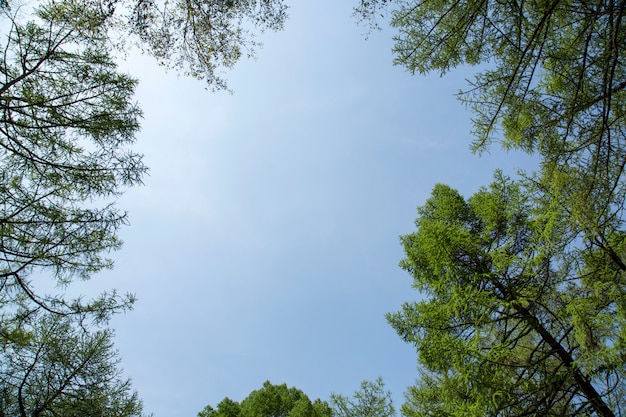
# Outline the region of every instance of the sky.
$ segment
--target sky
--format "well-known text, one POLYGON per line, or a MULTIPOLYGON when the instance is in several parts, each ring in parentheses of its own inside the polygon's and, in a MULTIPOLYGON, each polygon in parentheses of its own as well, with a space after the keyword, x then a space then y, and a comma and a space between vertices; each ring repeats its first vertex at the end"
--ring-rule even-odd
POLYGON ((225 75, 234 93, 206 91, 203 82, 168 73, 149 58, 132 52, 119 68, 139 78, 137 98, 145 114, 135 149, 143 154, 150 171, 143 186, 129 189, 117 204, 129 212, 130 225, 121 231, 124 247, 112 255, 116 267, 77 287, 87 293, 112 287, 137 294, 136 309, 112 320, 122 367, 143 400, 145 411, 157 417, 194 416, 208 404, 215 405, 225 397, 240 401, 266 381, 301 388, 311 399, 327 400, 332 392, 350 396, 362 381, 382 377, 399 410, 405 389, 417 379, 415 348, 402 342, 385 320, 385 313, 398 310, 403 302, 419 300, 419 294, 411 288, 411 277, 397 266, 403 255, 398 236, 413 232, 417 206, 424 203, 436 183, 447 183, 468 196, 491 181, 495 167, 513 175, 517 168, 532 167, 532 159, 519 154, 501 152, 495 147, 480 157, 471 153, 471 114, 453 95, 465 87, 473 69, 457 70, 445 75, 413 76, 392 64, 392 29, 377 30, 366 39, 367 28, 358 25, 351 12, 357 1, 317 0, 291 0, 287 24, 282 32, 264 34, 255 60, 244 60, 225 75))

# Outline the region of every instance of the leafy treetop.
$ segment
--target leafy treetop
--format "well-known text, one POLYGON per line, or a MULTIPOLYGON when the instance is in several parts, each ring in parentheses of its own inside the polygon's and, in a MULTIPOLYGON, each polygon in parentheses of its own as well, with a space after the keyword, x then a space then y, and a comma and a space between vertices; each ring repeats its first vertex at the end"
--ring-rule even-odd
POLYGON ((395 38, 395 63, 414 73, 422 74, 434 71, 443 74, 460 65, 476 66, 476 74, 467 91, 459 95, 474 111, 475 150, 485 150, 490 143, 497 140, 505 147, 538 154, 541 158, 540 181, 556 203, 568 209, 581 230, 606 245, 607 228, 615 230, 624 219, 626 148, 626 72, 624 56, 626 45, 625 0, 544 0, 530 1, 508 0, 361 0, 356 12, 366 19, 376 19, 382 11, 391 17, 391 24, 398 32, 395 38))
MULTIPOLYGON (((562 237, 573 233, 567 213, 556 211, 532 181, 514 182, 498 173, 493 183, 466 200, 455 189, 437 184, 426 203, 418 209, 417 232, 401 237, 407 255, 400 265, 413 275, 415 288, 427 297, 422 301, 404 304, 401 311, 388 315, 388 320, 402 338, 416 346, 422 371, 422 379, 409 390, 402 414, 409 416, 586 415, 609 416, 622 415, 625 401, 626 296, 625 269, 606 250, 562 237)), ((619 242, 619 259, 626 257, 626 248, 622 234, 614 239, 619 242)))
POLYGON ((30 278, 32 274, 51 274, 60 286, 66 286, 76 279, 87 279, 94 273, 112 265, 106 254, 122 245, 116 233, 126 222, 126 214, 110 203, 125 187, 139 184, 146 170, 141 157, 130 149, 139 128, 140 111, 133 99, 136 80, 118 72, 107 39, 106 19, 85 2, 69 0, 39 4, 30 20, 23 21, 5 11, 5 17, 9 19, 9 29, 0 63, 0 192, 0 304, 13 306, 7 312, 42 309, 61 314, 89 315, 98 320, 106 320, 112 312, 129 307, 133 296, 119 297, 115 293, 105 294, 91 302, 37 293, 30 278))
POLYGON ((253 391, 240 403, 226 398, 219 403, 216 410, 208 404, 197 416, 201 417, 332 417, 331 409, 327 403, 318 399, 312 402, 307 395, 297 388, 292 387, 288 388, 286 384, 274 385, 266 381, 261 389, 253 391))
POLYGON ((343 395, 332 393, 330 400, 334 417, 393 417, 395 413, 390 391, 385 391, 384 382, 380 376, 374 381, 362 381, 360 389, 355 392, 351 399, 343 395))

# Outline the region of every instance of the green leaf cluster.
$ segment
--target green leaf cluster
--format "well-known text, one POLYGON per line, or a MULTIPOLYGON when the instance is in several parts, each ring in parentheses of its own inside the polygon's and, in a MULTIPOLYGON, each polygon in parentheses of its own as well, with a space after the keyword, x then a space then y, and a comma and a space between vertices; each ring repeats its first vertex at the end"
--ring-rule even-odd
POLYGON ((107 254, 121 246, 117 230, 127 222, 126 214, 115 206, 114 200, 126 187, 139 184, 146 170, 141 156, 131 150, 142 114, 134 101, 135 79, 118 71, 112 51, 107 18, 94 3, 70 0, 37 2, 30 14, 14 11, 7 5, 0 10, 6 30, 0 64, 0 320, 0 416, 142 416, 142 405, 128 380, 121 378, 118 357, 112 345, 112 333, 105 328, 112 314, 129 309, 135 300, 132 295, 119 296, 115 290, 87 299, 38 291, 38 281, 48 278, 62 290, 77 280, 88 279, 95 273, 113 265, 107 254))
POLYGON ((88 2, 68 1, 40 3, 30 20, 23 21, 5 11, 10 27, 0 65, 0 164, 2 168, 0 176, 0 248, 2 255, 0 267, 1 292, 5 303, 11 299, 22 308, 43 309, 63 314, 92 314, 95 319, 106 319, 111 312, 128 308, 133 298, 106 294, 90 303, 35 293, 29 278, 32 274, 51 274, 59 285, 66 286, 76 279, 87 279, 94 273, 112 266, 105 254, 122 246, 117 231, 127 222, 126 215, 111 202, 125 187, 139 184, 146 170, 141 157, 130 149, 139 128, 140 111, 133 98, 137 80, 119 72, 111 54, 105 19, 88 2))
POLYGON ((31 316, 26 323, 22 322, 20 327, 8 332, 4 321, 0 341, 0 414, 4 416, 52 416, 137 417, 142 416, 142 404, 136 393, 131 390, 130 382, 121 378, 117 354, 113 348, 111 331, 105 330, 88 333, 79 328, 68 318, 55 314, 45 313, 31 316))
POLYGON ((332 411, 327 403, 318 399, 312 402, 307 395, 297 388, 289 387, 285 384, 273 385, 267 380, 260 389, 252 391, 241 403, 225 398, 218 404, 216 409, 208 405, 197 415, 201 417, 332 417, 332 411))
POLYGON ((422 367, 420 381, 409 390, 403 412, 406 416, 479 415, 580 415, 611 416, 624 414, 624 297, 626 269, 625 218, 626 184, 626 133, 625 1, 588 0, 369 0, 360 2, 360 16, 371 17, 376 10, 390 10, 391 24, 397 31, 394 48, 395 62, 412 73, 447 72, 459 66, 475 66, 476 74, 467 91, 458 96, 474 110, 474 151, 484 151, 495 141, 508 150, 520 150, 538 156, 539 169, 514 181, 497 173, 493 183, 467 199, 446 185, 436 185, 429 200, 418 210, 417 231, 401 238, 407 257, 400 265, 414 276, 414 285, 426 299, 404 305, 401 311, 387 317, 403 339, 416 345, 422 367))
POLYGON ((362 381, 360 389, 356 391, 351 398, 345 396, 340 394, 331 394, 330 401, 333 411, 333 417, 394 417, 395 411, 390 392, 385 390, 382 377, 378 377, 375 381, 362 381))
MULTIPOLYGON (((119 71, 116 63, 127 46, 135 44, 166 66, 206 81, 214 89, 227 88, 220 69, 232 67, 241 56, 254 54, 256 31, 281 29, 287 10, 282 0, 185 1, 155 2, 148 0, 43 0, 28 4, 1 2, 0 11, 4 32, 0 62, 0 342, 0 416, 141 416, 141 404, 127 382, 119 378, 118 358, 112 348, 110 333, 105 328, 112 314, 132 308, 134 295, 119 295, 113 290, 88 299, 79 296, 73 299, 63 293, 66 287, 113 265, 108 254, 122 245, 117 231, 128 222, 126 213, 115 206, 115 199, 128 187, 140 184, 147 170, 140 155, 132 150, 142 114, 134 99, 137 80, 119 71), (50 278, 61 294, 49 294, 38 290, 38 281, 50 278)), ((293 408, 292 417, 316 417, 321 405, 300 400, 293 408)))
POLYGON ((421 301, 404 304, 401 311, 388 315, 388 320, 402 338, 416 346, 423 372, 417 386, 410 389, 402 412, 407 416, 460 415, 618 415, 625 398, 624 306, 626 302, 624 272, 605 251, 564 241, 570 223, 561 220, 559 227, 548 232, 547 218, 554 222, 555 213, 550 213, 541 198, 542 194, 532 181, 513 181, 497 172, 494 183, 465 200, 456 190, 444 185, 435 186, 432 195, 418 211, 417 231, 401 238, 407 256, 400 265, 412 274, 415 286, 426 298, 421 301))
POLYGON ((221 1, 179 0, 163 4, 148 0, 118 1, 117 3, 129 10, 129 19, 124 28, 137 37, 141 48, 155 57, 161 65, 180 71, 187 75, 207 81, 207 86, 215 90, 227 88, 227 84, 221 73, 222 70, 232 68, 241 57, 252 57, 260 43, 255 40, 254 31, 281 30, 287 17, 287 7, 283 0, 243 0, 221 1))

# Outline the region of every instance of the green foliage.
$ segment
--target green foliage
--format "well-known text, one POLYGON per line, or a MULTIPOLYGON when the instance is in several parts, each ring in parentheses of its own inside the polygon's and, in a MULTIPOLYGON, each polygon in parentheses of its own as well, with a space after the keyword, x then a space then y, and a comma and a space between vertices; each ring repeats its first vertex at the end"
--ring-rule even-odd
POLYGON ((201 417, 332 417, 332 411, 326 402, 317 399, 313 402, 300 390, 293 387, 288 388, 286 384, 274 385, 267 380, 261 389, 252 391, 240 404, 226 397, 219 403, 216 410, 208 404, 197 416, 201 417))
POLYGON ((106 330, 88 333, 77 327, 66 317, 55 314, 33 314, 21 327, 22 335, 20 339, 0 337, 0 415, 25 417, 30 416, 52 416, 137 417, 142 416, 142 405, 135 393, 131 391, 130 382, 120 377, 117 354, 113 349, 111 332, 106 330))
POLYGON ((120 5, 130 10, 130 18, 124 29, 128 30, 139 38, 142 49, 156 57, 162 65, 179 70, 193 77, 205 80, 210 88, 219 89, 226 88, 226 83, 220 73, 220 68, 230 68, 243 56, 252 56, 258 44, 255 40, 251 28, 261 31, 268 29, 275 30, 282 29, 286 16, 286 6, 282 0, 233 0, 229 1, 217 0, 204 1, 200 0, 179 0, 163 4, 149 0, 135 0, 130 2, 118 1, 120 5))
MULTIPOLYGON (((99 330, 114 313, 131 308, 135 298, 131 295, 120 296, 114 291, 89 299, 42 293, 34 281, 49 277, 61 289, 113 265, 107 254, 121 247, 118 230, 127 223, 127 215, 115 206, 115 200, 125 188, 140 184, 146 170, 141 156, 130 150, 140 126, 141 111, 133 100, 137 80, 118 71, 115 59, 127 42, 135 43, 158 59, 160 63, 206 81, 213 89, 227 87, 219 72, 220 68, 229 68, 243 55, 251 55, 256 44, 253 29, 280 29, 287 15, 282 0, 154 2, 150 0, 44 0, 25 5, 4 1, 0 6, 5 32, 0 64, 0 341, 0 415, 29 416, 140 416, 142 406, 126 381, 120 381, 116 354, 112 349, 110 332, 88 330, 94 323, 99 330)), ((319 407, 300 401, 293 417, 311 417, 319 407)), ((223 404, 217 411, 233 417, 239 412, 223 404)))
POLYGON ((0 252, 0 414, 15 416, 140 416, 142 405, 128 382, 120 378, 117 355, 112 346, 111 333, 105 330, 87 331, 88 327, 95 322, 100 330, 113 313, 130 308, 134 300, 132 295, 118 296, 114 290, 88 300, 38 292, 34 281, 50 277, 61 289, 112 265, 106 254, 122 245, 116 233, 127 222, 126 214, 115 207, 113 201, 126 187, 139 184, 145 171, 141 156, 131 151, 142 113, 133 100, 136 80, 118 71, 112 55, 107 18, 93 3, 68 0, 37 3, 30 16, 5 6, 1 11, 6 30, 0 68, 0 252))
MULTIPOLYGON (((223 76, 223 71, 232 68, 240 58, 254 56, 256 48, 262 44, 255 38, 266 30, 281 30, 287 17, 287 7, 284 0, 178 0, 172 1, 138 0, 95 0, 83 3, 89 8, 89 14, 83 14, 84 19, 106 26, 113 36, 109 37, 109 48, 124 51, 130 46, 138 46, 142 51, 155 57, 159 64, 187 75, 206 81, 208 87, 214 90, 227 89, 227 84, 223 76)), ((0 10, 9 11, 20 6, 18 2, 8 0, 0 5, 0 10)))
POLYGON ((476 76, 468 91, 459 95, 474 111, 475 150, 483 151, 495 140, 505 147, 539 155, 541 168, 518 184, 498 174, 494 183, 466 200, 448 186, 436 185, 431 198, 419 211, 416 233, 402 237, 407 257, 400 265, 414 276, 415 285, 428 299, 403 306, 403 310, 387 317, 401 336, 416 346, 423 366, 421 380, 409 391, 403 411, 405 415, 621 415, 624 401, 624 279, 626 271, 625 235, 626 91, 624 1, 596 0, 495 1, 491 0, 362 0, 357 10, 361 17, 373 19, 381 10, 391 14, 391 24, 399 31, 394 43, 395 62, 413 73, 446 72, 460 65, 477 66, 476 76))
MULTIPOLYGON (((407 255, 400 265, 412 274, 415 286, 428 298, 422 301, 404 304, 401 311, 388 315, 389 322, 404 340, 416 346, 423 374, 417 385, 409 390, 403 412, 406 416, 465 415, 477 416, 494 415, 621 415, 625 392, 624 308, 626 301, 624 270, 602 248, 592 248, 562 237, 572 232, 567 213, 557 213, 532 181, 514 182, 498 173, 493 183, 466 200, 456 191, 445 185, 437 185, 425 205, 418 209, 417 232, 401 237, 407 255)), ((615 236, 621 243, 620 257, 625 256, 623 238, 615 236)))
POLYGON ((500 1, 488 0, 369 0, 360 2, 359 13, 365 17, 382 9, 390 9, 391 23, 398 31, 395 41, 395 63, 408 69, 411 73, 446 72, 460 65, 476 65, 477 71, 468 91, 459 95, 474 111, 475 150, 485 150, 490 143, 497 140, 505 147, 538 154, 541 158, 541 171, 535 178, 554 202, 570 212, 580 231, 606 245, 608 235, 621 226, 626 198, 624 167, 626 159, 626 71, 623 58, 626 45, 625 6, 623 1, 603 0, 500 1))
POLYGON ((626 34, 622 22, 623 5, 607 0, 584 1, 580 0, 560 0, 527 2, 480 0, 447 1, 443 0, 374 0, 361 3, 361 10, 369 11, 386 4, 395 4, 390 23, 399 30, 394 49, 397 64, 404 66, 413 73, 436 71, 443 73, 462 64, 489 64, 488 69, 479 73, 467 98, 476 108, 477 145, 482 146, 491 140, 498 123, 502 123, 508 144, 526 149, 544 150, 561 142, 553 134, 566 135, 580 145, 594 146, 585 140, 595 137, 607 137, 610 131, 617 132, 623 124, 625 75, 620 59, 626 34))
POLYGON ((395 411, 390 392, 384 390, 384 383, 381 376, 374 381, 363 381, 359 390, 355 391, 353 397, 349 398, 339 394, 332 393, 330 400, 333 410, 333 417, 391 417, 395 415, 395 411))
POLYGON ((105 294, 89 303, 36 293, 28 277, 33 273, 50 272, 62 287, 77 279, 87 279, 91 274, 111 266, 111 261, 102 255, 121 246, 117 231, 126 221, 126 214, 107 201, 120 193, 123 187, 139 184, 145 169, 140 156, 128 149, 139 127, 140 112, 133 100, 136 81, 127 75, 119 73, 110 54, 104 18, 86 2, 69 1, 41 3, 30 21, 23 22, 5 11, 10 27, 0 66, 2 77, 0 85, 0 163, 2 170, 0 177, 0 249, 2 253, 0 268, 0 291, 3 303, 12 303, 15 308, 42 309, 63 314, 89 315, 98 320, 105 320, 111 312, 129 307, 133 297, 118 297, 115 293, 105 294))

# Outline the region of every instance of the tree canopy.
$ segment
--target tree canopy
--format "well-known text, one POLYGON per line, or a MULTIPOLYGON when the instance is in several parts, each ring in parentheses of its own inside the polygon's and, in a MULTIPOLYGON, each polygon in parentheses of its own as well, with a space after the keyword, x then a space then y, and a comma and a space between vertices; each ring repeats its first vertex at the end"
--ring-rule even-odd
POLYGON ((459 97, 474 110, 475 151, 485 151, 493 142, 539 156, 538 171, 524 174, 518 183, 497 173, 494 183, 466 200, 444 184, 436 186, 430 199, 418 210, 417 231, 402 238, 407 257, 400 265, 413 275, 415 287, 428 299, 404 305, 400 312, 387 316, 399 335, 416 346, 422 366, 422 379, 409 390, 403 412, 408 415, 622 415, 624 366, 624 297, 626 269, 626 237, 624 219, 626 149, 625 145, 626 77, 624 54, 626 31, 623 22, 626 1, 600 0, 495 1, 491 0, 361 0, 356 12, 373 23, 380 15, 389 16, 397 33, 394 46, 395 62, 415 74, 437 72, 442 75, 459 66, 473 67, 476 75, 459 97))
POLYGON ((142 417, 142 403, 131 389, 129 381, 121 378, 117 354, 113 348, 111 331, 105 330, 88 333, 76 327, 68 317, 43 311, 24 319, 19 327, 10 328, 2 322, 0 342, 0 415, 25 417, 48 416, 142 417))
POLYGON ((610 0, 495 1, 491 0, 361 0, 357 11, 363 18, 374 19, 382 12, 391 15, 391 24, 397 31, 394 48, 395 62, 413 73, 437 72, 443 74, 461 65, 474 66, 476 74, 466 91, 458 95, 474 110, 474 149, 481 151, 494 141, 499 141, 503 146, 541 155, 541 183, 555 202, 567 208, 580 229, 606 246, 608 229, 615 229, 623 218, 626 196, 625 163, 626 70, 624 66, 624 52, 626 47, 625 2, 610 0))
POLYGON ((374 381, 362 381, 359 389, 350 398, 340 394, 331 394, 330 401, 333 411, 333 417, 394 417, 395 411, 390 391, 385 391, 385 385, 381 376, 374 381))
MULTIPOLYGON (((287 17, 287 6, 284 0, 187 0, 165 1, 143 0, 92 0, 84 3, 92 14, 104 20, 110 35, 109 44, 110 49, 125 50, 136 45, 142 51, 156 58, 159 64, 183 74, 205 81, 210 89, 217 90, 228 88, 223 72, 232 67, 243 57, 252 57, 259 44, 258 35, 266 30, 281 30, 287 17)), ((21 4, 9 0, 0 5, 6 12, 21 8, 21 4)))
POLYGON ((398 30, 394 45, 395 63, 403 66, 413 73, 439 72, 443 74, 462 64, 478 65, 477 75, 468 92, 461 96, 474 107, 478 148, 495 139, 502 139, 506 145, 529 150, 548 151, 555 147, 561 152, 577 153, 581 147, 592 149, 596 146, 604 146, 623 126, 626 79, 621 58, 624 50, 626 32, 623 24, 624 2, 611 0, 494 1, 490 0, 361 0, 357 12, 366 17, 375 16, 381 8, 391 14, 391 25, 398 30), (504 137, 498 136, 500 126, 504 137), (563 144, 564 135, 569 143, 563 144))
POLYGON ((623 268, 601 249, 570 244, 563 236, 569 234, 568 222, 560 220, 554 211, 548 211, 532 182, 515 182, 497 173, 494 183, 466 199, 446 185, 437 185, 426 203, 418 209, 417 232, 401 237, 407 257, 400 265, 413 275, 415 286, 427 299, 405 304, 400 312, 388 315, 388 320, 405 341, 415 344, 423 370, 422 377, 409 391, 403 413, 408 416, 463 415, 502 415, 513 416, 536 415, 622 415, 625 401, 625 344, 626 295, 623 268))
POLYGON ((218 404, 216 409, 208 405, 197 415, 201 417, 332 417, 332 412, 327 402, 317 399, 312 402, 306 394, 294 387, 289 387, 285 384, 273 385, 267 380, 260 389, 252 391, 241 403, 234 401, 227 397, 218 404))
POLYGON ((120 298, 109 293, 88 303, 37 293, 29 280, 33 272, 53 275, 58 284, 64 286, 76 279, 85 279, 95 272, 112 266, 105 254, 121 245, 116 231, 126 222, 126 213, 116 208, 112 201, 125 187, 139 184, 146 169, 140 156, 130 149, 139 128, 140 111, 133 99, 136 80, 117 71, 107 39, 105 19, 84 2, 70 0, 40 4, 30 19, 25 22, 5 10, 10 26, 0 64, 0 163, 2 167, 0 186, 0 245, 2 257, 0 295, 5 306, 9 301, 22 308, 43 309, 61 314, 90 314, 99 320, 106 319, 111 312, 128 307, 133 297, 120 298))
POLYGON ((243 56, 252 56, 258 44, 252 31, 281 30, 287 16, 287 6, 283 0, 179 0, 172 2, 158 2, 151 0, 113 0, 109 2, 102 0, 114 16, 120 17, 122 21, 122 31, 137 37, 141 49, 154 56, 163 65, 207 82, 208 86, 215 89, 227 88, 227 84, 221 73, 224 68, 230 68, 243 56), (118 14, 116 8, 122 8, 123 12, 118 14))
POLYGON ((127 214, 116 206, 115 199, 128 187, 140 184, 147 170, 140 155, 132 150, 142 113, 133 99, 137 80, 119 71, 116 63, 129 46, 136 46, 157 58, 160 64, 205 81, 211 89, 227 88, 220 71, 232 67, 241 56, 254 54, 256 31, 280 29, 286 17, 286 7, 281 0, 230 0, 156 2, 149 0, 39 0, 33 3, 1 2, 0 15, 4 30, 0 60, 0 299, 0 412, 4 415, 94 415, 140 416, 141 404, 127 382, 119 378, 118 361, 106 326, 111 314, 129 309, 135 298, 129 294, 120 297, 115 290, 90 298, 70 298, 64 292, 68 285, 112 266, 108 253, 121 247, 118 230, 127 223, 127 214), (50 277, 60 291, 57 295, 42 291, 38 281, 50 277))
POLYGON ((218 89, 226 86, 216 72, 219 67, 229 67, 237 60, 242 51, 255 43, 246 18, 261 28, 279 29, 285 18, 285 6, 279 1, 223 1, 166 3, 113 1, 91 2, 64 0, 38 2, 24 10, 11 2, 4 2, 0 9, 7 26, 6 40, 0 60, 0 163, 2 170, 0 181, 0 209, 1 291, 5 303, 10 298, 23 308, 26 302, 55 313, 89 315, 98 320, 105 320, 110 313, 128 308, 134 297, 108 293, 87 302, 37 292, 29 278, 33 273, 52 274, 59 285, 66 286, 76 279, 85 279, 112 264, 106 253, 121 247, 117 230, 127 222, 127 214, 115 206, 114 199, 127 187, 140 184, 146 170, 141 157, 130 148, 140 127, 141 110, 134 101, 135 79, 117 70, 116 57, 121 39, 128 35, 163 63, 203 79, 218 89))

